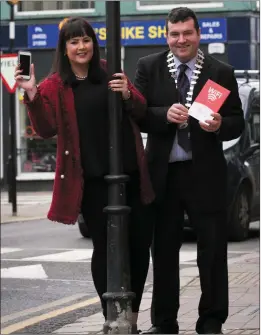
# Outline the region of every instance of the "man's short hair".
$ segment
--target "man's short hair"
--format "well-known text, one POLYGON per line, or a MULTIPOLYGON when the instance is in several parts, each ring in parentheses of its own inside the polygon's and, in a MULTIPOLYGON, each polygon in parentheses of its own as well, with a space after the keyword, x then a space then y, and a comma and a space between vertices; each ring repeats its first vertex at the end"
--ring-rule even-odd
POLYGON ((172 24, 180 22, 184 22, 190 19, 193 19, 194 23, 194 28, 195 26, 196 31, 199 31, 199 25, 198 20, 194 11, 186 7, 179 7, 172 9, 168 14, 166 21, 166 32, 168 32, 168 22, 172 23, 172 24))

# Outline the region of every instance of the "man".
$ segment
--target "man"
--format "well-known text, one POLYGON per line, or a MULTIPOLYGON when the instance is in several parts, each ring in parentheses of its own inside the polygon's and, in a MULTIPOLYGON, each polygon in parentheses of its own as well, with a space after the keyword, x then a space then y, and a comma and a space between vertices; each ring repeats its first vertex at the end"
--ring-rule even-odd
POLYGON ((153 327, 145 333, 158 334, 174 334, 179 332, 177 317, 179 306, 179 252, 182 241, 182 230, 185 211, 197 234, 197 257, 202 293, 199 304, 199 316, 196 326, 196 331, 201 334, 216 334, 222 332, 222 326, 228 315, 227 233, 226 192, 226 163, 222 148, 222 141, 227 141, 239 137, 244 128, 244 120, 236 81, 232 67, 204 54, 199 48, 200 38, 200 31, 197 19, 193 11, 185 7, 172 9, 166 20, 166 28, 168 51, 150 55, 140 59, 137 66, 135 85, 145 97, 148 105, 146 118, 140 125, 141 131, 149 133, 146 148, 152 182, 156 193, 156 200, 153 206, 155 221, 153 253, 154 284, 151 315, 153 327), (215 118, 202 123, 188 116, 188 109, 201 90, 208 78, 228 89, 230 94, 218 113, 211 114, 215 118))

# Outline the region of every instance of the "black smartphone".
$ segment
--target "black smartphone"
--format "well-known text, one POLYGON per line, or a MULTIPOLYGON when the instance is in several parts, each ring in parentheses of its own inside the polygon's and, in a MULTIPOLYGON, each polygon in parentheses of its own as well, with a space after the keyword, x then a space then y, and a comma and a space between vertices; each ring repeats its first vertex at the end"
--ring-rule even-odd
POLYGON ((109 81, 120 79, 122 78, 118 76, 111 76, 109 79, 109 81))

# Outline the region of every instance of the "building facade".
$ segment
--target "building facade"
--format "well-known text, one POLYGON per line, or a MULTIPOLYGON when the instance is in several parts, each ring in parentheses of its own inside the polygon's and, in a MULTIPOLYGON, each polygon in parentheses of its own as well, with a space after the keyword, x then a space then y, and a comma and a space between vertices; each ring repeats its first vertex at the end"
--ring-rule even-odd
MULTIPOLYGON (((151 53, 166 50, 165 29, 165 17, 169 10, 176 6, 188 6, 197 12, 201 29, 201 49, 219 59, 229 63, 237 69, 259 69, 260 47, 259 24, 259 1, 209 1, 203 0, 169 1, 163 0, 161 1, 125 1, 121 3, 122 67, 130 78, 134 78, 137 61, 141 57, 151 53)), ((37 81, 42 80, 49 72, 51 67, 59 32, 59 23, 63 18, 74 15, 80 15, 86 17, 94 27, 101 49, 101 57, 106 57, 105 1, 20 1, 15 7, 16 35, 14 46, 14 51, 23 50, 30 50, 32 54, 32 60, 35 65, 37 81)), ((23 92, 17 89, 16 93, 17 151, 17 173, 18 189, 44 189, 52 187, 56 157, 56 138, 44 140, 36 135, 31 125, 22 101, 23 92)), ((9 94, 1 81, 0 114, 0 144, 1 148, 0 163, 1 180, 5 187, 7 183, 7 163, 9 147, 9 94)), ((9 43, 9 5, 1 1, 1 29, 2 53, 8 53, 9 43)))

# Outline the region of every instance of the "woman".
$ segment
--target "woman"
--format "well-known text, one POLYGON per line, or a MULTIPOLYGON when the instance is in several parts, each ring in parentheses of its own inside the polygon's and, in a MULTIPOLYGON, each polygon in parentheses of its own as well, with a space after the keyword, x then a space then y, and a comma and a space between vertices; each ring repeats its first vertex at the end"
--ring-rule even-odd
POLYGON ((123 101, 123 115, 122 120, 123 134, 123 162, 124 172, 130 176, 130 180, 126 186, 126 195, 127 203, 132 209, 129 220, 131 287, 136 296, 132 303, 133 319, 133 332, 137 332, 137 319, 139 307, 149 265, 149 251, 152 235, 152 228, 147 220, 142 220, 147 205, 153 200, 154 196, 148 175, 144 152, 140 133, 134 121, 143 117, 146 109, 145 100, 129 81, 123 73, 115 73, 115 80, 109 80, 106 71, 106 61, 100 60, 98 43, 94 31, 84 18, 71 18, 61 27, 55 60, 51 74, 37 87, 34 72, 34 65, 31 66, 31 78, 28 82, 21 78, 21 71, 18 66, 15 73, 15 78, 19 86, 25 90, 24 102, 27 106, 32 124, 36 132, 45 139, 57 135, 57 160, 52 203, 47 217, 51 220, 69 224, 75 223, 80 210, 88 223, 93 242, 92 273, 95 286, 101 300, 104 315, 106 319, 106 303, 101 297, 106 291, 107 216, 103 212, 103 208, 108 204, 107 184, 103 177, 109 173, 108 98, 108 88, 121 93, 123 101))

